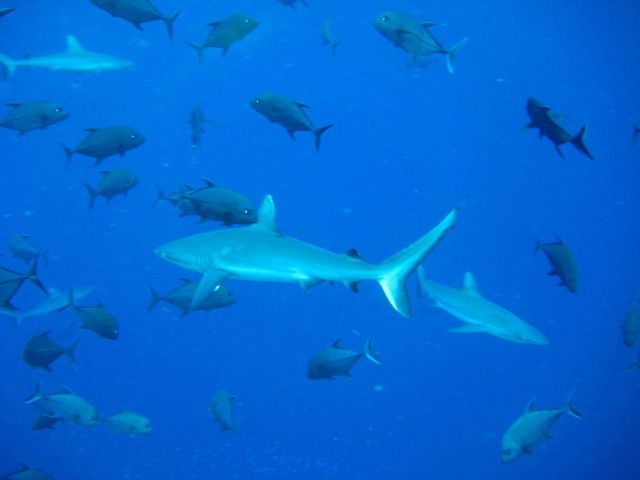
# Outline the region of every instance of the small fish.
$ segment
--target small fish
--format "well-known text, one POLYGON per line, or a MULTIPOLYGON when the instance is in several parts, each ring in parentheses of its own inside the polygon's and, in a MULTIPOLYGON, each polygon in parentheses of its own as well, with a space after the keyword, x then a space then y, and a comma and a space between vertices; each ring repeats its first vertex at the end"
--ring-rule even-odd
POLYGON ((579 276, 576 262, 572 253, 560 237, 556 235, 557 241, 546 243, 537 242, 535 249, 536 252, 541 250, 545 255, 551 264, 552 269, 546 274, 550 276, 557 275, 560 279, 558 285, 566 287, 571 293, 576 293, 579 285, 579 276))
POLYGON ((232 413, 232 403, 237 397, 230 395, 225 390, 221 389, 214 395, 210 410, 219 425, 221 430, 226 431, 235 430, 235 422, 232 413))
POLYGON ((41 368, 49 372, 51 371, 50 365, 62 355, 66 355, 74 366, 77 365, 74 353, 80 341, 77 341, 67 348, 63 347, 49 337, 51 331, 47 331, 34 336, 28 340, 23 349, 23 360, 33 368, 41 368))
POLYGON ((189 45, 196 50, 199 63, 204 63, 204 48, 218 48, 222 49, 221 56, 225 55, 233 44, 242 39, 258 27, 259 23, 255 19, 248 15, 243 13, 237 13, 228 16, 220 20, 212 22, 208 25, 211 29, 203 43, 198 45, 194 43, 188 42, 189 45))
POLYGON ((143 30, 141 24, 148 22, 160 20, 164 22, 168 32, 169 38, 173 40, 173 23, 181 12, 177 12, 171 15, 165 16, 148 0, 89 0, 93 5, 111 14, 112 16, 121 18, 131 23, 137 30, 143 30))
POLYGON ((180 316, 182 317, 194 311, 204 311, 208 312, 215 309, 233 305, 236 301, 234 295, 225 286, 221 284, 212 290, 196 308, 191 308, 192 300, 199 283, 186 279, 182 279, 183 284, 163 296, 159 295, 152 287, 151 289, 152 299, 148 309, 150 312, 159 302, 164 301, 179 308, 182 311, 180 316))
POLYGON ((624 344, 628 347, 634 347, 640 337, 640 295, 639 293, 628 311, 621 327, 623 335, 624 344))
POLYGON ((57 418, 89 428, 94 427, 97 423, 99 419, 97 412, 94 406, 81 397, 74 394, 66 388, 62 393, 47 395, 43 395, 40 390, 40 386, 38 383, 34 392, 22 404, 31 404, 45 415, 57 418))
POLYGON ((20 469, 14 472, 4 475, 0 477, 1 480, 53 480, 54 477, 40 469, 33 469, 26 465, 23 465, 20 469))
POLYGON ((45 129, 49 126, 64 120, 70 115, 61 105, 45 101, 34 101, 22 103, 9 103, 6 105, 12 108, 0 122, 0 126, 17 131, 19 136, 21 136, 35 129, 45 129))
POLYGON ((191 112, 190 119, 186 121, 191 125, 191 144, 192 148, 199 148, 201 145, 202 134, 205 133, 204 124, 210 122, 206 118, 203 112, 201 107, 198 105, 194 105, 191 112))
POLYGON ((104 420, 115 432, 128 434, 129 435, 149 435, 153 430, 149 419, 141 415, 124 410, 104 420))
POLYGON ((594 158, 584 143, 584 138, 586 131, 586 126, 583 126, 576 135, 571 135, 563 128, 556 121, 561 115, 551 113, 551 108, 545 105, 533 98, 529 98, 526 106, 526 110, 531 121, 525 126, 530 129, 538 129, 540 137, 546 137, 553 143, 556 150, 559 155, 564 158, 564 155, 559 146, 568 143, 572 144, 576 149, 593 161, 594 158))
POLYGON ((74 306, 74 310, 82 322, 81 328, 90 330, 102 337, 111 340, 116 340, 119 335, 119 322, 112 314, 108 312, 99 301, 96 306, 74 306))
POLYGON ((114 126, 102 128, 89 128, 84 130, 89 133, 76 147, 72 149, 62 145, 66 155, 68 165, 74 154, 80 154, 94 158, 96 165, 108 157, 118 154, 124 156, 127 151, 134 149, 145 143, 145 138, 136 130, 130 127, 124 126, 114 126))
POLYGON ((502 452, 501 459, 503 463, 511 463, 521 455, 534 453, 532 447, 541 440, 551 438, 550 431, 553 427, 564 414, 568 413, 576 418, 582 418, 582 416, 575 408, 569 399, 564 407, 559 409, 543 410, 534 409, 533 404, 533 400, 528 404, 524 413, 511 425, 503 436, 502 441, 502 452))
POLYGON ((311 357, 308 362, 307 377, 312 380, 323 379, 333 380, 337 376, 351 377, 350 369, 364 356, 374 363, 382 364, 373 350, 373 344, 370 336, 366 342, 365 347, 363 352, 357 352, 346 349, 340 346, 340 340, 337 340, 328 348, 311 357))
POLYGON ((316 128, 311 121, 304 109, 311 108, 303 103, 296 102, 283 95, 275 93, 263 93, 252 100, 250 104, 256 111, 264 116, 273 123, 277 123, 286 129, 290 137, 295 140, 295 131, 309 131, 314 134, 316 151, 319 151, 320 145, 320 141, 322 134, 334 125, 330 124, 320 128, 316 128))
POLYGON ((9 240, 9 247, 15 257, 18 257, 27 262, 36 261, 41 257, 47 263, 47 254, 41 251, 31 243, 29 235, 12 235, 9 240))
POLYGON ((84 185, 89 194, 89 209, 92 210, 97 195, 107 198, 108 203, 113 197, 121 194, 126 196, 129 190, 138 185, 138 178, 131 170, 124 168, 101 171, 102 177, 98 185, 94 188, 87 184, 84 185))
POLYGON ((0 8, 0 17, 6 16, 7 15, 16 10, 14 9, 16 8, 4 7, 2 8, 0 8))
POLYGON ((321 33, 321 40, 324 45, 328 45, 331 49, 333 57, 335 56, 337 48, 341 43, 335 37, 333 30, 333 22, 328 19, 323 22, 321 33))
POLYGON ((467 42, 466 38, 449 49, 445 48, 441 42, 431 33, 430 28, 438 24, 431 22, 420 22, 399 12, 393 11, 387 11, 378 15, 373 23, 374 27, 397 47, 401 48, 412 56, 412 65, 418 66, 421 58, 436 55, 445 55, 448 71, 454 74, 454 62, 456 54, 467 42))
POLYGON ((32 424, 32 430, 35 431, 48 429, 52 429, 58 421, 59 422, 63 420, 58 417, 53 417, 46 415, 42 415, 37 417, 32 424))

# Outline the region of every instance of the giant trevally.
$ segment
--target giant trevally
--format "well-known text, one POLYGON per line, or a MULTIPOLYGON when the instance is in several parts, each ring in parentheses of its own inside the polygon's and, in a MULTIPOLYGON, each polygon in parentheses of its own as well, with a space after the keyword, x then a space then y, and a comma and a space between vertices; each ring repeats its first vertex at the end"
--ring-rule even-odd
POLYGON ((407 279, 443 239, 447 232, 455 226, 458 210, 454 209, 432 230, 414 243, 377 265, 368 264, 355 255, 339 254, 287 236, 280 232, 275 223, 275 207, 271 195, 267 195, 262 202, 258 214, 258 223, 247 227, 219 230, 190 236, 163 245, 155 249, 155 253, 163 259, 188 269, 204 274, 193 298, 192 307, 198 306, 211 290, 226 278, 257 281, 294 282, 307 289, 325 281, 353 285, 363 280, 372 280, 379 283, 392 307, 404 317, 411 316, 411 306, 406 284, 407 279))
POLYGON ((539 410, 533 408, 533 401, 529 402, 525 411, 507 430, 502 439, 502 450, 501 459, 503 463, 509 463, 513 461, 523 454, 529 454, 533 453, 532 447, 541 440, 551 438, 550 431, 553 427, 564 414, 568 413, 576 418, 582 418, 582 416, 575 408, 569 399, 564 407, 559 409, 539 410))
POLYGON ((321 30, 321 40, 324 45, 328 45, 331 49, 333 57, 335 56, 337 47, 342 43, 336 39, 333 30, 333 24, 331 20, 328 19, 323 22, 321 30))
POLYGON ((463 289, 458 289, 443 285, 426 278, 421 267, 418 272, 421 287, 429 296, 433 300, 436 307, 440 308, 466 324, 466 325, 450 330, 455 333, 487 333, 506 340, 518 343, 527 343, 539 345, 549 344, 544 335, 535 328, 504 308, 490 301, 481 295, 471 272, 466 272, 464 276, 463 289))
POLYGON ((556 235, 556 241, 547 243, 536 242, 535 251, 542 251, 550 262, 552 267, 547 275, 552 276, 557 275, 560 279, 558 285, 566 287, 571 293, 576 293, 579 286, 579 275, 576 261, 571 251, 560 237, 556 235))
POLYGON ((106 310, 100 301, 94 306, 73 306, 74 310, 81 321, 81 328, 92 331, 101 337, 111 340, 116 340, 119 335, 119 322, 111 313, 106 310))
POLYGON ((277 123, 286 129, 291 139, 295 140, 295 132, 300 131, 309 131, 314 134, 316 151, 319 151, 320 145, 320 140, 323 133, 334 125, 330 124, 320 128, 316 128, 308 116, 304 109, 310 107, 302 103, 294 101, 283 95, 275 93, 263 93, 252 100, 250 104, 256 111, 264 116, 273 123, 277 123))
POLYGON ((20 469, 11 473, 3 475, 0 478, 2 480, 54 480, 53 476, 40 469, 33 469, 26 465, 23 465, 20 469))
POLYGON ((243 13, 237 13, 228 16, 220 20, 209 23, 211 29, 206 38, 202 44, 187 43, 196 50, 200 64, 204 62, 204 48, 218 48, 222 49, 221 56, 225 55, 233 44, 245 37, 255 29, 259 24, 255 19, 248 15, 243 13))
POLYGON ((37 383, 34 393, 23 402, 25 404, 31 404, 47 416, 58 418, 86 427, 91 427, 95 426, 99 419, 97 412, 94 406, 81 397, 74 394, 66 388, 62 393, 47 395, 43 395, 40 390, 40 385, 37 383))
POLYGON ((51 331, 47 331, 34 336, 28 340, 23 349, 23 360, 33 368, 41 368, 47 371, 51 371, 50 366, 53 362, 63 355, 66 355, 75 367, 76 361, 74 354, 75 350, 79 343, 78 340, 68 347, 63 347, 49 337, 51 331))
POLYGON ((623 334, 623 338, 624 342, 627 347, 634 347, 636 344, 640 335, 640 293, 639 293, 628 311, 621 327, 623 334))
POLYGON ((540 137, 547 137, 553 143, 556 150, 559 155, 564 158, 564 155, 560 148, 561 145, 568 143, 572 145, 590 159, 594 159, 584 142, 584 136, 586 132, 586 126, 583 126, 576 135, 571 135, 561 126, 555 120, 561 115, 551 114, 551 108, 545 105, 533 98, 529 98, 526 106, 526 110, 530 120, 526 127, 532 129, 538 129, 540 137))
POLYGON ((104 420, 112 429, 113 431, 130 435, 149 435, 153 430, 149 419, 143 416, 126 410, 123 410, 118 413, 104 420))
POLYGON ((74 154, 80 154, 94 158, 96 164, 100 163, 106 158, 115 155, 124 156, 126 152, 142 145, 145 141, 144 136, 132 127, 124 126, 113 126, 101 128, 88 128, 84 130, 89 134, 73 149, 62 145, 68 164, 74 154))
POLYGON ((340 340, 336 340, 330 347, 312 356, 308 361, 307 376, 310 380, 325 379, 333 380, 337 376, 351 377, 350 369, 364 356, 375 364, 382 364, 373 351, 372 339, 369 337, 365 345, 363 352, 358 352, 343 348, 340 344, 340 340))
POLYGON ((431 22, 420 22, 397 11, 387 11, 378 15, 373 23, 374 27, 397 47, 401 48, 411 55, 413 65, 419 65, 420 58, 440 54, 446 56, 447 68, 450 73, 454 73, 454 65, 455 55, 467 41, 466 37, 450 49, 445 48, 441 42, 431 33, 430 28, 438 24, 431 22))
POLYGON ((26 310, 13 311, 0 309, 0 313, 14 319, 18 323, 27 318, 47 315, 54 312, 59 312, 74 306, 74 302, 78 301, 88 295, 93 291, 93 287, 77 287, 64 291, 60 291, 52 287, 47 291, 48 297, 38 305, 26 310))
POLYGON ((188 279, 182 279, 183 283, 179 286, 165 295, 160 295, 151 287, 152 300, 148 308, 150 312, 159 302, 163 301, 175 306, 181 310, 181 317, 198 310, 208 312, 215 309, 233 305, 236 301, 233 293, 221 284, 217 286, 211 291, 207 295, 196 308, 191 308, 192 300, 197 288, 198 283, 188 279))
POLYGON ((97 186, 92 188, 89 184, 84 184, 89 194, 89 209, 93 208, 96 196, 104 196, 109 203, 113 197, 119 195, 127 195, 128 191, 138 185, 138 178, 131 170, 124 168, 118 168, 107 170, 100 172, 102 176, 97 186))
POLYGON ((232 403, 237 397, 230 395, 227 391, 220 389, 214 395, 210 410, 222 430, 235 430, 235 422, 232 413, 232 408, 231 410, 232 403))
POLYGON ((9 103, 6 105, 12 108, 0 122, 0 126, 17 131, 20 137, 30 131, 37 129, 44 129, 67 118, 70 114, 60 105, 52 102, 44 101, 32 101, 21 103, 9 103))
POLYGON ((165 23, 170 40, 173 38, 173 23, 180 13, 179 11, 171 15, 165 16, 148 0, 89 0, 92 4, 116 17, 122 18, 130 23, 139 30, 143 30, 141 24, 153 21, 161 20, 165 23))
POLYGON ((35 261, 40 258, 47 261, 47 257, 46 253, 40 251, 30 240, 30 235, 12 235, 9 240, 9 247, 14 256, 28 262, 35 261))
POLYGON ((192 148, 199 148, 201 144, 201 138, 203 133, 205 133, 204 124, 210 122, 206 118, 201 107, 198 105, 193 105, 191 113, 189 120, 187 120, 191 127, 191 144, 192 148))
POLYGON ((40 68, 52 71, 93 72, 97 73, 105 71, 123 69, 134 65, 132 62, 112 56, 89 51, 84 49, 73 35, 67 36, 67 48, 64 52, 40 56, 34 56, 20 60, 15 60, 5 55, 0 55, 0 73, 4 79, 14 73, 17 68, 40 68))

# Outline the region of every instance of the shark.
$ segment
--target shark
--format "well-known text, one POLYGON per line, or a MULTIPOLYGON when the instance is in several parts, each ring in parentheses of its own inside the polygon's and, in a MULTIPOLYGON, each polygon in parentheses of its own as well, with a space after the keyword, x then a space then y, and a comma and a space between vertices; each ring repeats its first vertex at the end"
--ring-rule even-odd
POLYGON ((375 280, 381 287, 393 309, 406 318, 411 316, 411 304, 406 285, 407 279, 435 248, 455 225, 459 210, 453 209, 431 230, 415 242, 376 265, 364 262, 353 249, 345 254, 336 253, 285 235, 276 227, 274 202, 271 195, 266 195, 259 208, 257 223, 249 226, 202 233, 179 239, 157 247, 154 251, 160 258, 190 270, 203 274, 192 300, 192 309, 202 302, 210 292, 226 279, 298 283, 302 288, 307 289, 324 282, 342 283, 356 291, 358 282, 365 280, 375 280))
POLYGON ((92 287, 77 287, 62 291, 52 288, 48 288, 48 296, 39 304, 27 310, 22 310, 16 311, 0 308, 0 314, 13 319, 19 325, 25 318, 40 316, 44 316, 54 312, 59 312, 74 306, 75 302, 89 295, 95 289, 92 287))
POLYGON ((452 329, 452 333, 487 333, 511 342, 541 345, 547 345, 548 341, 543 334, 534 327, 504 308, 490 301, 480 294, 476 281, 471 272, 465 272, 462 289, 458 289, 437 283, 426 278, 424 271, 421 267, 418 271, 419 284, 422 290, 426 292, 434 302, 436 307, 445 311, 465 323, 465 325, 452 329))
POLYGON ((0 54, 0 74, 4 80, 14 73, 18 67, 29 68, 39 68, 54 71, 89 72, 99 72, 122 69, 133 66, 133 62, 105 54, 93 52, 84 49, 75 36, 69 34, 66 39, 67 47, 63 52, 39 56, 30 57, 20 60, 13 59, 5 55, 0 54))

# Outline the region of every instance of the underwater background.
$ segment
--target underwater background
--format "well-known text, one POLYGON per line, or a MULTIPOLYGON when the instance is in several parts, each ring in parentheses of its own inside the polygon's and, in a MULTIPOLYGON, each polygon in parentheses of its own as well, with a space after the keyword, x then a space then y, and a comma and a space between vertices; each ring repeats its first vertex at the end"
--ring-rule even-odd
MULTIPOLYGON (((63 51, 67 34, 74 34, 85 48, 132 60, 134 68, 95 75, 21 69, 0 85, 0 103, 51 99, 72 113, 64 122, 20 137, 6 128, 0 131, 0 229, 3 267, 23 272, 28 265, 12 256, 5 242, 13 234, 27 234, 49 257, 39 265, 39 277, 48 288, 96 287, 84 304, 100 299, 120 321, 120 339, 109 342, 79 328, 72 310, 26 320, 17 327, 7 318, 0 322, 0 476, 26 464, 44 469, 58 479, 291 479, 557 479, 640 479, 640 373, 627 371, 637 352, 624 346, 619 326, 640 288, 640 143, 632 144, 632 123, 640 120, 639 6, 636 1, 352 1, 311 1, 292 9, 274 0, 223 2, 157 0, 154 4, 164 12, 181 11, 170 42, 162 22, 146 23, 142 32, 83 1, 13 1, 16 11, 0 20, 0 52, 14 58, 63 51), (415 278, 410 283, 414 315, 408 320, 395 313, 376 284, 364 281, 357 296, 341 285, 320 285, 306 292, 294 284, 227 281, 238 302, 230 307, 180 318, 179 311, 165 303, 148 313, 150 286, 162 293, 197 275, 161 260, 152 252, 159 244, 223 226, 178 215, 169 203, 155 206, 156 184, 172 193, 184 182, 197 185, 203 177, 247 195, 256 207, 266 193, 274 195, 278 227, 286 234, 340 253, 354 247, 366 261, 377 263, 424 234, 451 208, 460 207, 459 224, 423 264, 430 278, 460 287, 465 270, 473 272, 483 295, 526 319, 549 338, 549 346, 514 344, 485 334, 457 335, 447 331, 460 322, 430 307, 429 298, 415 296, 415 278), (44 431, 30 430, 37 411, 22 403, 39 381, 47 394, 65 384, 108 417, 122 407, 148 416, 154 432, 145 438, 116 434, 102 424, 91 430, 65 423, 44 431), (371 22, 382 11, 391 9, 441 24, 432 31, 447 47, 468 36, 451 76, 440 56, 421 68, 408 66, 409 56, 376 32, 371 22), (570 392, 584 419, 562 418, 553 437, 510 465, 500 463, 500 437, 534 396, 539 407, 561 408, 570 392), (311 106, 309 114, 316 125, 334 124, 316 154, 311 133, 299 132, 296 141, 252 110, 248 101, 264 91, 276 91, 311 106), (130 124, 146 136, 144 146, 95 167, 89 158, 76 156, 67 168, 61 144, 77 145, 85 128, 130 124), (340 337, 344 347, 361 350, 368 335, 373 337, 383 365, 362 361, 353 368, 353 379, 311 381, 306 378, 307 359, 340 337), (587 143, 596 160, 592 162, 569 145, 560 158, 549 141, 528 130, 525 103, 531 95, 570 118, 559 120, 571 133, 588 124, 587 143), (217 50, 207 49, 202 66, 185 42, 203 39, 207 23, 239 11, 250 13, 260 26, 221 57, 217 50), (80 338, 76 369, 64 358, 53 364, 53 373, 31 369, 21 358, 27 339, 47 329, 64 345, 80 338), (558 286, 542 253, 534 254, 535 241, 551 242, 557 234, 571 247, 580 268, 580 290, 574 294, 558 286), (95 184, 103 167, 125 167, 136 171, 140 185, 107 204, 101 197, 90 212, 84 183, 95 184), (235 395, 236 431, 221 432, 208 410, 214 392, 221 387, 235 395), (187 120, 194 103, 211 119, 198 150, 191 147, 187 120), (319 30, 329 18, 341 43, 335 55, 320 42, 319 30)), ((44 295, 26 284, 13 301, 21 309, 39 303, 44 295)))

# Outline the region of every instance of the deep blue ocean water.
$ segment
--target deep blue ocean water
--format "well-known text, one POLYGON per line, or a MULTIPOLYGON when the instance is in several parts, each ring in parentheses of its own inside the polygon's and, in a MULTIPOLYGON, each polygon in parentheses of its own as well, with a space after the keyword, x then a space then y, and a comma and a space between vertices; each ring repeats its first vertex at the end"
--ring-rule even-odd
MULTIPOLYGON (((0 20, 0 52, 16 58, 62 51, 67 33, 75 35, 87 49, 134 60, 135 68, 92 75, 22 69, 0 85, 0 103, 43 99, 61 103, 72 114, 65 122, 19 137, 9 130, 0 130, 0 265, 22 271, 27 265, 11 256, 5 241, 11 234, 27 233, 50 257, 40 268, 41 280, 50 287, 96 286, 86 305, 100 299, 121 321, 121 337, 113 343, 77 329, 78 318, 70 311, 24 321, 19 327, 0 321, 0 476, 24 463, 47 470, 57 479, 464 479, 640 479, 640 375, 625 370, 636 354, 623 345, 619 325, 640 288, 640 143, 631 144, 631 122, 640 120, 639 7, 636 1, 356 1, 317 1, 292 9, 273 0, 225 2, 156 0, 163 14, 181 10, 171 43, 161 22, 146 23, 142 32, 83 1, 2 2, 18 9, 0 20), (179 278, 199 276, 155 257, 152 250, 162 243, 220 226, 179 217, 168 203, 152 208, 157 183, 170 192, 182 181, 196 185, 202 176, 245 194, 257 205, 267 192, 275 198, 278 226, 287 234, 338 252, 355 247, 367 261, 379 262, 425 233, 453 207, 460 207, 459 224, 424 263, 430 278, 449 285, 460 285, 465 271, 473 272, 483 294, 535 325, 551 340, 549 346, 514 344, 486 335, 457 335, 447 332, 460 322, 429 307, 429 299, 413 297, 414 318, 406 319, 394 312, 375 283, 362 283, 358 296, 341 286, 320 285, 307 292, 292 284, 228 281, 238 301, 230 308, 178 318, 178 310, 165 305, 148 314, 149 286, 164 293, 179 284, 179 278), (92 430, 64 423, 49 431, 30 431, 37 411, 22 403, 39 380, 46 394, 65 385, 94 404, 105 418, 123 407, 150 417, 155 432, 145 438, 120 435, 101 424, 92 430), (374 30, 371 22, 379 12, 392 9, 442 24, 432 30, 447 47, 468 36, 451 76, 440 57, 422 70, 408 67, 409 57, 374 30), (534 396, 539 407, 561 407, 570 391, 584 419, 562 418, 550 440, 509 466, 500 463, 500 437, 534 396), (323 137, 320 154, 314 151, 312 134, 301 132, 293 143, 282 127, 269 123, 249 106, 250 99, 265 91, 277 91, 313 107, 308 113, 316 125, 335 124, 323 137), (148 139, 142 147, 93 167, 91 160, 77 155, 67 169, 60 144, 77 145, 88 127, 132 125, 148 139), (586 142, 597 160, 592 162, 567 144, 560 159, 550 142, 523 128, 528 120, 523 106, 531 95, 571 118, 559 120, 571 133, 588 124, 586 142), (361 361, 353 368, 353 380, 307 381, 307 359, 341 337, 344 345, 358 351, 371 334, 384 365, 361 361), (204 39, 206 23, 239 11, 250 13, 261 25, 223 57, 209 49, 203 66, 185 42, 204 39), (80 338, 77 369, 61 358, 50 373, 30 369, 22 359, 22 347, 29 337, 49 328, 64 345, 80 338), (568 243, 579 263, 582 284, 575 295, 558 286, 543 255, 533 253, 536 240, 551 241, 557 233, 568 243), (101 168, 130 167, 140 176, 140 186, 107 205, 101 197, 89 213, 84 183, 96 184, 101 168), (218 387, 235 394, 236 431, 220 432, 207 409, 218 387), (196 102, 219 127, 208 126, 201 149, 191 149, 186 119, 196 102), (320 25, 330 17, 340 44, 335 58, 319 38, 320 25)), ((44 298, 32 285, 24 286, 14 303, 24 309, 44 298)))

